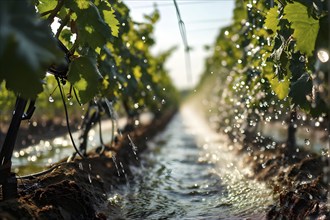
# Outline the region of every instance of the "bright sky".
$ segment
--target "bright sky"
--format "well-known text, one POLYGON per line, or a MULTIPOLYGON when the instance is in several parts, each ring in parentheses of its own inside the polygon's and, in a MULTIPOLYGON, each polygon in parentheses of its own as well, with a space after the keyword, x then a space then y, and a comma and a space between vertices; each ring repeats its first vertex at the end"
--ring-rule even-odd
POLYGON ((156 46, 152 49, 156 53, 170 48, 173 46, 178 46, 178 48, 167 62, 167 67, 175 84, 179 89, 190 88, 198 82, 199 77, 203 70, 204 65, 204 61, 208 53, 204 48, 205 45, 212 45, 221 27, 228 25, 231 21, 234 4, 234 0, 177 0, 180 11, 181 17, 185 24, 189 46, 192 47, 192 51, 190 52, 193 83, 188 83, 186 71, 184 48, 179 29, 175 6, 172 0, 123 0, 131 10, 131 15, 135 21, 141 21, 143 18, 143 14, 150 14, 153 10, 153 5, 157 3, 161 18, 156 27, 155 32, 156 46))

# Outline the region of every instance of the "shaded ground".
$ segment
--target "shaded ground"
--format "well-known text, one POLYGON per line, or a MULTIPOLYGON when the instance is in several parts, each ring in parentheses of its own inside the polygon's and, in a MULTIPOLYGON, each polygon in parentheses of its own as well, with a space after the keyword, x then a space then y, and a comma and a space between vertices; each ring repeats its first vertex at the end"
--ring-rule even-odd
POLYGON ((130 175, 128 165, 133 162, 137 162, 135 153, 138 153, 145 148, 146 139, 154 136, 158 131, 162 130, 173 115, 175 111, 165 113, 160 119, 155 119, 149 126, 142 126, 129 134, 133 142, 128 139, 127 134, 123 134, 115 146, 100 156, 96 152, 91 152, 88 159, 78 159, 73 162, 63 162, 57 165, 54 165, 52 169, 40 175, 24 177, 18 180, 18 189, 19 197, 0 203, 0 219, 29 219, 33 218, 42 219, 106 219, 107 217, 102 210, 113 210, 115 216, 115 210, 110 201, 107 201, 107 194, 116 184, 125 182, 130 175))

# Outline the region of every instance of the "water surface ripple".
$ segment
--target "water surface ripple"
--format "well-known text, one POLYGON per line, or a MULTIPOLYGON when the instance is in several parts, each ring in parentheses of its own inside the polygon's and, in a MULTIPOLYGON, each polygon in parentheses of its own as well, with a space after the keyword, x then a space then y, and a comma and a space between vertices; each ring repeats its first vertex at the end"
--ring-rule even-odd
POLYGON ((204 120, 200 118, 189 108, 184 108, 171 120, 165 131, 149 142, 149 151, 142 154, 140 167, 131 167, 134 175, 133 181, 126 185, 114 190, 109 196, 109 202, 119 208, 119 219, 219 219, 263 219, 265 209, 273 203, 271 191, 266 185, 247 178, 250 171, 240 163, 240 157, 228 150, 229 143, 226 138, 212 131, 204 120))

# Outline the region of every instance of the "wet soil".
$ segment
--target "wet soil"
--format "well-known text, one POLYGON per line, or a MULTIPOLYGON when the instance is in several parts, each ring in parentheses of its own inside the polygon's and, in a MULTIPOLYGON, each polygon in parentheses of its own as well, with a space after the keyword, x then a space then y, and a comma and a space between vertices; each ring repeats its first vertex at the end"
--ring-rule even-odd
POLYGON ((243 142, 243 149, 239 152, 245 154, 245 159, 244 163, 252 165, 254 173, 252 177, 260 181, 265 181, 273 188, 274 196, 277 202, 271 208, 268 213, 267 219, 330 219, 330 214, 327 208, 328 178, 325 174, 324 169, 329 166, 328 161, 325 157, 312 153, 297 146, 291 147, 284 143, 276 143, 268 137, 259 142, 257 137, 249 134, 243 142), (266 146, 272 146, 271 149, 267 149, 266 146), (299 149, 299 152, 291 149, 299 149))
POLYGON ((55 165, 47 171, 40 174, 18 178, 18 198, 10 199, 0 203, 0 219, 107 219, 105 212, 113 211, 112 216, 116 216, 116 208, 108 199, 107 194, 120 183, 125 183, 130 176, 129 164, 138 163, 135 155, 144 150, 146 146, 146 141, 154 136, 157 132, 161 131, 174 115, 175 111, 171 110, 163 114, 163 116, 154 120, 148 125, 141 126, 129 133, 125 133, 119 138, 114 146, 110 147, 100 156, 97 151, 89 153, 88 158, 82 159, 77 159, 71 162, 62 162, 55 165))

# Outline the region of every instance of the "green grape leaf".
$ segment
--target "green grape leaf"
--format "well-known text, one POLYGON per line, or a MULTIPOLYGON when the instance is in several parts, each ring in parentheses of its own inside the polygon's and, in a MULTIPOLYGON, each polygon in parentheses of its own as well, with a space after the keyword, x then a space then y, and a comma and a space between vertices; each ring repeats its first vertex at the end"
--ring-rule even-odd
POLYGON ((73 84, 78 91, 79 96, 82 103, 86 103, 92 99, 97 93, 100 80, 102 77, 99 71, 97 66, 96 59, 92 57, 80 57, 72 61, 69 67, 68 76, 68 81, 73 84))
POLYGON ((54 9, 56 6, 58 2, 57 1, 43 0, 39 0, 39 3, 37 5, 38 13, 40 13, 40 14, 54 9))
POLYGON ((266 16, 265 22, 264 26, 268 29, 272 30, 274 34, 275 34, 278 28, 279 20, 278 15, 279 17, 278 8, 279 7, 274 7, 269 10, 266 16))
POLYGON ((63 53, 58 49, 56 41, 53 39, 50 28, 44 21, 37 17, 34 6, 30 5, 25 1, 16 1, 0 1, 0 40, 1 44, 0 51, 0 82, 4 80, 8 89, 20 94, 25 98, 35 98, 39 93, 43 91, 42 80, 44 77, 48 67, 52 64, 54 64, 63 57, 63 53))
POLYGON ((98 48, 102 48, 106 41, 112 39, 111 29, 105 22, 101 16, 97 7, 88 0, 84 0, 78 1, 71 0, 66 2, 66 7, 70 8, 74 12, 77 17, 76 20, 78 32, 79 40, 81 45, 87 44, 94 49, 98 48))
POLYGON ((296 41, 296 45, 295 50, 304 53, 309 56, 312 56, 315 46, 316 39, 319 31, 319 20, 315 19, 309 15, 307 7, 300 3, 296 2, 285 6, 284 11, 284 16, 283 18, 288 20, 291 24, 291 26, 294 31, 293 36, 296 41))
POLYGON ((289 95, 292 99, 292 101, 295 105, 299 105, 302 108, 306 110, 310 109, 309 108, 309 103, 306 97, 307 95, 311 94, 313 85, 309 75, 306 73, 305 73, 301 75, 301 76, 297 81, 292 83, 290 90, 289 95))
POLYGON ((115 11, 111 9, 111 10, 108 11, 106 10, 101 11, 103 12, 105 22, 111 27, 112 35, 116 37, 118 37, 119 31, 119 22, 116 18, 114 13, 115 11))
POLYGON ((282 100, 287 97, 289 93, 290 83, 290 76, 288 75, 281 80, 280 80, 272 73, 270 73, 265 75, 268 80, 270 83, 272 89, 276 94, 279 99, 282 100))
POLYGON ((327 105, 323 99, 321 98, 319 93, 317 91, 315 95, 314 99, 315 97, 315 102, 310 109, 310 113, 313 117, 317 117, 328 111, 328 109, 327 105))
POLYGON ((72 36, 72 32, 70 30, 66 29, 65 29, 61 31, 59 38, 60 41, 68 48, 72 47, 72 42, 71 44, 70 40, 72 36))
POLYGON ((70 7, 73 11, 77 12, 84 9, 88 9, 90 7, 91 1, 89 0, 66 0, 65 3, 65 4, 69 9, 70 7))
POLYGON ((118 37, 119 32, 119 28, 120 24, 115 15, 115 11, 113 10, 111 6, 108 2, 102 1, 98 6, 97 4, 98 9, 103 13, 101 14, 104 19, 104 20, 110 28, 113 36, 118 37))

